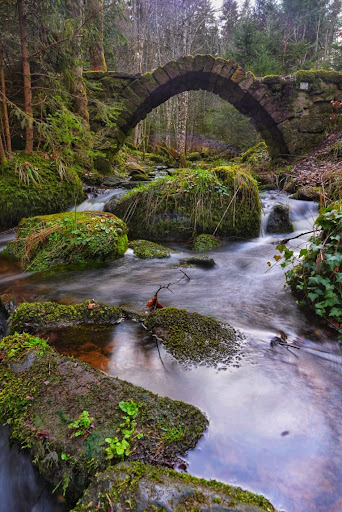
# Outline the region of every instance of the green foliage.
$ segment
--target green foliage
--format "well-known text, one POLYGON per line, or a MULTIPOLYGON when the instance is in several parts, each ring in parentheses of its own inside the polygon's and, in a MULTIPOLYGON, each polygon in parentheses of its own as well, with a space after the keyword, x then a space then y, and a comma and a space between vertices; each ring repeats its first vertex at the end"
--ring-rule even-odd
POLYGON ((80 415, 78 419, 68 424, 68 428, 74 430, 72 437, 75 437, 84 436, 89 433, 89 432, 93 425, 94 418, 90 417, 88 411, 84 410, 80 415))
POLYGON ((111 438, 106 438, 104 441, 110 445, 104 449, 107 454, 106 459, 110 460, 114 458, 121 458, 130 454, 131 448, 130 442, 134 439, 141 439, 143 436, 142 432, 134 434, 137 423, 135 420, 139 411, 139 405, 131 400, 129 401, 119 401, 119 408, 126 413, 120 426, 117 430, 117 434, 123 434, 120 441, 118 436, 111 438))
POLYGON ((179 441, 185 437, 186 433, 183 429, 182 426, 176 427, 175 426, 169 427, 164 423, 163 425, 159 427, 163 432, 161 436, 163 440, 166 444, 169 444, 175 441, 179 441))
POLYGON ((23 217, 30 217, 34 215, 53 213, 67 209, 83 198, 82 184, 77 174, 79 168, 73 167, 64 168, 62 172, 58 161, 46 154, 36 154, 28 155, 23 152, 18 152, 14 154, 13 160, 0 167, 0 187, 1 191, 0 198, 0 230, 5 229, 18 224, 23 217))
POLYGON ((298 256, 284 245, 278 245, 277 249, 283 257, 282 267, 292 266, 286 273, 286 281, 300 298, 300 304, 312 307, 317 314, 324 318, 340 330, 342 329, 342 205, 340 201, 324 209, 316 220, 317 234, 311 238, 308 248, 301 249, 298 256))
POLYGON ((8 349, 7 357, 12 358, 18 353, 22 351, 23 349, 37 347, 38 349, 37 353, 40 355, 44 354, 47 349, 49 345, 47 340, 32 336, 26 335, 25 337, 15 332, 14 336, 18 337, 13 339, 16 340, 10 344, 10 349, 8 345, 3 344, 0 340, 0 349, 8 349))

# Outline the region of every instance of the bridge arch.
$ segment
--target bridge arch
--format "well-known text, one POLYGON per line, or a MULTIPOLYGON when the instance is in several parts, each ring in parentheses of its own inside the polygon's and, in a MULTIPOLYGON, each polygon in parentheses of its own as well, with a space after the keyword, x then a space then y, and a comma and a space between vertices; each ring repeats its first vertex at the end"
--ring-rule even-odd
POLYGON ((272 156, 286 155, 290 152, 283 133, 278 124, 288 118, 287 112, 283 112, 279 103, 270 92, 268 85, 255 78, 253 74, 246 71, 234 61, 221 58, 215 58, 209 55, 196 55, 183 57, 158 68, 151 73, 147 73, 137 78, 123 89, 124 107, 117 121, 117 139, 118 149, 122 146, 127 136, 139 121, 143 120, 149 112, 177 94, 187 91, 202 89, 213 93, 232 104, 241 113, 249 117, 252 123, 265 141, 272 156))

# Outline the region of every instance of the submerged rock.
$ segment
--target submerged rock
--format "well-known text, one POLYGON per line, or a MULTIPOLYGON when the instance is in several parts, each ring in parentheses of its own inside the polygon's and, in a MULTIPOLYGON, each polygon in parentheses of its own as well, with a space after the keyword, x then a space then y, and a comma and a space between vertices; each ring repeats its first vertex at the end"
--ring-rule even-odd
POLYGON ((280 203, 274 205, 271 211, 268 221, 266 229, 266 233, 280 233, 278 234, 286 233, 290 233, 294 231, 294 227, 292 223, 289 218, 289 206, 280 203))
POLYGON ((104 471, 110 465, 122 461, 125 455, 114 447, 112 452, 108 453, 109 442, 104 440, 118 438, 118 442, 122 444, 125 438, 130 448, 125 450, 127 459, 143 461, 155 464, 171 464, 179 461, 178 454, 184 454, 197 443, 207 425, 207 419, 196 407, 156 395, 144 389, 115 378, 110 377, 86 364, 69 357, 59 355, 45 340, 25 334, 2 338, 0 347, 3 357, 0 366, 0 421, 11 426, 11 439, 27 450, 42 475, 68 499, 69 503, 74 504, 98 471, 104 471), (180 429, 183 433, 169 443, 164 433, 176 428, 180 429), (124 429, 132 430, 124 439, 124 429))
POLYGON ((97 476, 85 493, 72 512, 83 512, 97 510, 101 512, 108 512, 108 503, 115 506, 114 510, 121 512, 127 510, 127 503, 133 512, 147 511, 154 511, 183 512, 187 511, 206 512, 210 510, 214 512, 275 512, 274 506, 262 496, 212 480, 208 481, 168 469, 135 462, 122 463, 97 476))
POLYGON ((129 226, 131 237, 139 239, 148 239, 154 241, 188 241, 195 233, 199 234, 217 231, 217 236, 228 237, 236 236, 243 238, 258 236, 260 225, 261 208, 256 181, 245 170, 238 167, 217 167, 213 171, 200 169, 180 171, 177 175, 171 177, 167 176, 126 194, 113 208, 112 212, 125 220, 129 226))
POLYGON ((24 332, 35 333, 42 330, 78 325, 111 325, 119 322, 124 317, 124 313, 120 307, 106 305, 101 302, 96 302, 92 299, 88 299, 82 303, 70 305, 59 304, 52 302, 43 302, 21 303, 13 314, 11 320, 11 332, 23 333, 24 332))
POLYGON ((168 248, 150 241, 142 240, 136 240, 129 243, 129 246, 137 257, 143 259, 162 258, 166 258, 170 257, 171 250, 168 248))
POLYGON ((18 259, 25 270, 38 271, 45 270, 57 265, 70 265, 91 264, 113 260, 123 256, 128 247, 127 226, 121 219, 109 213, 89 211, 90 212, 76 212, 34 217, 22 219, 16 231, 16 238, 5 248, 5 253, 13 256, 18 259))
POLYGON ((228 324, 222 324, 213 318, 171 307, 153 311, 147 317, 145 321, 145 327, 160 339, 170 353, 179 361, 188 365, 197 365, 216 366, 229 364, 233 362, 235 357, 239 352, 242 338, 241 334, 228 324))
POLYGON ((193 257, 185 258, 180 260, 180 265, 183 266, 197 266, 205 268, 212 268, 216 265, 214 259, 206 256, 191 256, 193 257))

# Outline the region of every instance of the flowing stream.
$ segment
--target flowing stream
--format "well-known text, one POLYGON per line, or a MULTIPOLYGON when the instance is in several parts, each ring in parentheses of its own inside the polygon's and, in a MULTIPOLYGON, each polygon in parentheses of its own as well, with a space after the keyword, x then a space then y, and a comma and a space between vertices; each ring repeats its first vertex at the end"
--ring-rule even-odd
MULTIPOLYGON (((295 231, 291 236, 310 230, 317 213, 317 204, 292 200, 280 192, 266 192, 261 195, 264 208, 263 230, 259 238, 250 241, 234 242, 210 254, 216 261, 214 269, 186 268, 191 281, 182 280, 172 288, 173 294, 164 289, 158 296, 163 306, 175 306, 215 317, 240 329, 246 337, 242 357, 238 364, 218 370, 205 367, 186 369, 176 362, 139 323, 126 321, 110 329, 69 329, 62 334, 50 333, 51 343, 63 353, 72 354, 107 372, 157 393, 194 404, 208 416, 210 423, 208 430, 195 449, 186 456, 189 473, 209 479, 213 478, 263 494, 282 512, 337 512, 342 510, 341 484, 342 478, 342 427, 340 419, 342 380, 342 352, 335 335, 301 310, 288 289, 284 288, 284 271, 277 265, 270 270, 266 261, 275 262, 276 244, 283 236, 264 235, 268 213, 275 202, 288 203, 295 231), (270 343, 275 336, 286 339, 289 346, 270 343)), ((91 298, 113 304, 128 304, 143 307, 160 285, 177 281, 180 276, 178 261, 191 253, 182 246, 172 246, 179 251, 164 260, 138 260, 129 249, 124 257, 104 267, 79 271, 62 270, 57 273, 31 274, 20 273, 17 267, 1 261, 0 293, 14 292, 26 300, 54 300, 69 303, 91 298)), ((16 478, 27 491, 31 477, 18 465, 16 478)), ((5 510, 40 510, 53 511, 59 505, 52 503, 44 509, 10 507, 5 510)), ((293 247, 303 247, 306 237, 292 240, 293 247)), ((15 477, 10 468, 7 477, 10 481, 15 477)), ((7 486, 1 493, 7 496, 7 486)), ((8 236, 0 244, 8 243, 8 236)))

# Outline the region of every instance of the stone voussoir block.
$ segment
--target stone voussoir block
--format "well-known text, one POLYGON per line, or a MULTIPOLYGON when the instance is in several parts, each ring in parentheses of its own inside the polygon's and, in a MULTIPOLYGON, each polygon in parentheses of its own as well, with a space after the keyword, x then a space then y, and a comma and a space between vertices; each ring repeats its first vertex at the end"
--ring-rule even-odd
POLYGON ((207 63, 208 56, 206 55, 196 55, 194 59, 193 70, 194 71, 199 72, 203 72, 204 68, 207 63))
POLYGON ((133 82, 130 86, 131 89, 143 100, 150 96, 150 92, 145 88, 144 83, 141 79, 137 79, 137 80, 133 82))
POLYGON ((253 73, 249 72, 246 73, 246 78, 239 83, 239 87, 243 90, 246 91, 250 89, 255 80, 253 73))
POLYGON ((140 79, 143 85, 147 90, 150 93, 152 93, 160 87, 160 85, 158 81, 155 78, 152 73, 147 73, 143 75, 141 79, 140 79))
POLYGON ((238 66, 234 61, 230 60, 224 65, 219 74, 221 78, 222 77, 228 79, 230 79, 234 74, 238 66))
POLYGON ((173 79, 179 76, 181 73, 179 69, 176 61, 172 61, 163 66, 163 68, 164 70, 171 79, 173 79))
MULTIPOLYGON (((126 87, 122 93, 123 97, 125 98, 136 106, 140 106, 142 100, 130 87, 126 87)), ((127 104, 125 101, 125 105, 127 104)))
POLYGON ((239 83, 243 81, 246 77, 246 71, 242 68, 239 66, 237 66, 237 68, 231 77, 231 80, 236 83, 239 83))
POLYGON ((249 93, 252 95, 255 100, 259 102, 269 91, 268 87, 259 81, 254 80, 254 82, 249 89, 249 93))
POLYGON ((206 58, 206 62, 204 67, 203 70, 204 73, 210 73, 212 70, 215 63, 215 59, 213 56, 209 55, 207 55, 206 58))
POLYGON ((161 86, 167 83, 170 79, 169 75, 164 70, 160 65, 153 73, 153 76, 161 86))

